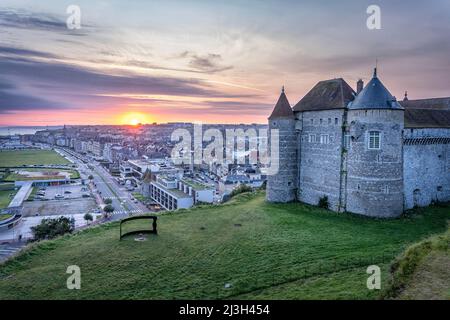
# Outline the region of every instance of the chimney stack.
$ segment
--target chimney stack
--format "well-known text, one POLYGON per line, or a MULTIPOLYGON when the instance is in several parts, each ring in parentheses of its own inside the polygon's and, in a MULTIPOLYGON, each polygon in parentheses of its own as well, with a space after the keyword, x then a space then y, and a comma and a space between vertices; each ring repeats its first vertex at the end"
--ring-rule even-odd
POLYGON ((361 79, 360 78, 357 82, 357 94, 358 94, 363 90, 364 84, 363 80, 361 79))

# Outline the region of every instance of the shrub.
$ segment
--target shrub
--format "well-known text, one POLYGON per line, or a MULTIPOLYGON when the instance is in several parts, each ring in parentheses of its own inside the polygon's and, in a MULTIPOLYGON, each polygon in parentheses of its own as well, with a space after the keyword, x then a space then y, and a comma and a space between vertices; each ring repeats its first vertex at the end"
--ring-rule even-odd
POLYGON ((55 219, 43 219, 40 224, 31 228, 32 234, 33 232, 33 237, 35 241, 47 239, 51 239, 64 234, 73 232, 75 228, 75 219, 66 217, 60 217, 55 219))
POLYGON ((237 188, 233 189, 233 190, 230 194, 230 198, 231 198, 239 194, 247 192, 251 192, 252 190, 252 188, 251 187, 244 184, 240 184, 237 188))
POLYGON ((318 202, 318 206, 321 208, 327 209, 329 208, 329 204, 328 197, 326 196, 324 196, 320 198, 318 202))

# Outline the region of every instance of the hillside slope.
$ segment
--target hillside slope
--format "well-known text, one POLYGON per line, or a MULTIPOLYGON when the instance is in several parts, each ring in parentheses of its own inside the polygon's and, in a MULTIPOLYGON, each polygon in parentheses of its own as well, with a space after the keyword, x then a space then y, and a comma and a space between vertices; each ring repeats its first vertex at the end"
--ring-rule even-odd
POLYGON ((450 300, 450 228, 445 233, 433 236, 419 242, 407 248, 394 262, 392 266, 392 279, 386 291, 386 298, 431 300, 450 300))
POLYGON ((369 264, 378 264, 383 271, 382 282, 386 285, 389 264, 406 246, 446 229, 446 220, 450 218, 448 207, 429 207, 424 214, 393 220, 376 220, 345 214, 334 213, 298 203, 286 204, 270 204, 265 202, 263 193, 242 195, 228 204, 182 211, 163 215, 158 220, 159 236, 150 236, 146 242, 136 242, 133 237, 118 241, 119 225, 115 223, 100 226, 54 240, 35 245, 22 254, 0 266, 0 299, 113 299, 148 299, 245 298, 304 299, 377 299, 380 293, 366 289, 366 269, 369 264), (68 265, 78 265, 81 269, 81 290, 67 290, 66 285, 68 265))

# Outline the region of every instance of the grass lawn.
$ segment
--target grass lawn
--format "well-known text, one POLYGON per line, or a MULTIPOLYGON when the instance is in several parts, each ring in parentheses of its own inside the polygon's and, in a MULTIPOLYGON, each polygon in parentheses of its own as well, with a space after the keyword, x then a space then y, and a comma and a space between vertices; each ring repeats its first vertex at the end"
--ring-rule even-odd
MULTIPOLYGON (((209 206, 162 215, 158 220, 158 236, 149 235, 147 241, 137 243, 132 236, 119 241, 119 226, 117 222, 96 227, 68 236, 34 245, 19 256, 0 265, 0 299, 168 299, 226 298, 235 299, 247 298, 276 299, 375 299, 380 295, 380 291, 369 291, 366 287, 367 265, 376 264, 382 268, 382 286, 386 285, 389 278, 388 268, 394 256, 398 255, 409 245, 433 234, 445 231, 450 214, 449 207, 429 207, 421 214, 394 220, 378 220, 331 212, 298 203, 286 204, 270 204, 265 202, 263 193, 240 195, 229 203, 219 206, 209 206), (67 290, 66 285, 68 265, 78 265, 81 269, 81 290, 67 290)), ((143 226, 144 221, 134 221, 135 226, 143 226)))
POLYGON ((450 300, 450 227, 446 233, 432 236, 407 248, 403 254, 397 258, 392 267, 393 271, 393 277, 390 285, 386 291, 386 297, 399 299, 442 300, 450 300))
POLYGON ((7 208, 12 199, 12 197, 10 197, 10 194, 16 195, 16 191, 14 190, 0 190, 0 209, 7 208))
POLYGON ((35 172, 39 171, 51 172, 56 174, 54 175, 50 175, 39 177, 30 177, 23 175, 15 173, 10 173, 5 179, 4 177, 4 181, 17 181, 34 180, 38 180, 36 179, 42 180, 61 179, 61 176, 57 174, 60 172, 69 172, 70 174, 70 178, 72 179, 76 179, 80 178, 78 171, 74 170, 57 169, 51 168, 11 168, 11 170, 20 169, 24 171, 35 172))
POLYGON ((0 151, 0 167, 13 167, 25 165, 36 165, 67 164, 71 164, 68 160, 61 156, 53 150, 40 150, 32 149, 28 150, 0 151))
POLYGON ((0 221, 5 220, 11 217, 13 215, 9 214, 0 214, 0 221))
POLYGON ((140 201, 145 201, 151 199, 146 197, 145 196, 138 192, 133 192, 132 194, 134 198, 140 201))

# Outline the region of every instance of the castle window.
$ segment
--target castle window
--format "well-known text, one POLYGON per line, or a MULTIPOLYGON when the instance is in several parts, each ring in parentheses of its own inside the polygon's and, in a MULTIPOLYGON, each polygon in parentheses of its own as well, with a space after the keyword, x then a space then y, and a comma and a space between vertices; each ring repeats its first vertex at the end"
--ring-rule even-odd
POLYGON ((350 133, 345 133, 344 136, 344 148, 347 150, 351 149, 350 148, 350 144, 351 138, 350 133))
POLYGON ((442 186, 438 186, 437 189, 437 191, 443 191, 443 187, 442 186))
POLYGON ((377 150, 380 149, 380 132, 378 131, 369 131, 368 148, 369 149, 373 150, 377 150))
POLYGON ((316 137, 315 134, 309 134, 308 138, 308 142, 313 143, 317 142, 316 141, 316 137))
POLYGON ((324 119, 320 118, 320 124, 322 124, 323 120, 324 119))
POLYGON ((315 124, 314 123, 314 119, 310 119, 311 125, 315 124))
POLYGON ((328 118, 328 123, 330 126, 331 122, 331 118, 328 118))
POLYGON ((384 188, 384 192, 385 194, 389 194, 389 186, 386 185, 384 188))
POLYGON ((329 142, 329 135, 325 134, 321 134, 320 137, 320 143, 323 144, 328 144, 329 142))
POLYGON ((338 118, 335 118, 335 125, 339 124, 338 123, 338 118))

